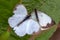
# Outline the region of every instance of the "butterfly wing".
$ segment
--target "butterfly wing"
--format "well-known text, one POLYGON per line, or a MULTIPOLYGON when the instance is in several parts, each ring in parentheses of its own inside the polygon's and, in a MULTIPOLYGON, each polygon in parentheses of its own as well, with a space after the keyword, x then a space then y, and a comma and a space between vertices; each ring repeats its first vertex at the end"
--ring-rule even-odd
POLYGON ((28 20, 25 21, 17 27, 14 27, 14 30, 17 35, 21 37, 27 34, 26 33, 26 32, 28 20))
POLYGON ((20 4, 18 5, 17 5, 15 10, 12 12, 15 14, 23 15, 27 15, 27 10, 24 5, 20 4))
MULTIPOLYGON (((47 28, 55 24, 55 21, 52 20, 51 17, 44 13, 39 11, 37 11, 37 13, 39 21, 38 21, 41 27, 42 27, 41 30, 44 30, 49 29, 47 28)), ((36 16, 35 12, 32 12, 31 17, 32 19, 36 20, 37 19, 36 16)))
POLYGON ((39 31, 41 26, 39 26, 39 24, 35 21, 33 19, 29 19, 29 23, 27 25, 27 31, 26 29, 27 34, 31 34, 30 35, 34 33, 34 32, 38 32, 39 31))
POLYGON ((9 26, 10 25, 13 29, 16 25, 17 27, 17 24, 23 20, 25 18, 23 16, 17 15, 18 16, 14 15, 8 19, 9 26))
POLYGON ((31 18, 36 21, 37 21, 36 16, 34 10, 31 14, 31 18))
POLYGON ((41 26, 46 26, 47 24, 51 24, 51 20, 52 21, 51 17, 46 14, 42 12, 38 11, 39 22, 41 26))
MULTIPOLYGON (((51 17, 50 17, 46 14, 42 12, 38 11, 37 11, 39 22, 41 26, 45 26, 49 23, 50 24, 52 20, 51 17)), ((32 19, 36 20, 35 12, 32 12, 31 17, 32 19)))
POLYGON ((25 16, 26 18, 27 12, 27 11, 25 7, 23 7, 25 6, 21 4, 17 6, 16 5, 16 10, 13 11, 14 15, 8 19, 8 21, 9 25, 13 28, 14 27, 20 22, 23 20, 24 20, 25 16))

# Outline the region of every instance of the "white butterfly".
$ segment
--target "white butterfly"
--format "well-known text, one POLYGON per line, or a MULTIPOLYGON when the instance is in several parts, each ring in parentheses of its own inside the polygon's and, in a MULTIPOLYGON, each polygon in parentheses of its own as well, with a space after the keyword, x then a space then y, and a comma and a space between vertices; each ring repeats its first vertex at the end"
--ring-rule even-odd
MULTIPOLYGON (((39 11, 37 11, 37 13, 35 14, 35 12, 32 12, 31 17, 30 16, 27 16, 28 14, 27 14, 27 11, 26 8, 24 7, 24 5, 21 4, 16 7, 16 10, 13 11, 14 15, 8 19, 8 22, 12 29, 12 27, 15 32, 18 36, 21 36, 21 37, 27 34, 29 34, 29 35, 33 34, 34 32, 37 32, 44 29, 41 29, 42 27, 46 27, 48 23, 51 24, 52 20, 49 16, 44 13, 39 11), (27 19, 26 20, 24 20, 27 17, 27 19), (36 15, 37 14, 37 15, 36 15), (23 20, 23 21, 22 21, 23 20)), ((45 29, 44 30, 45 30, 45 29)))

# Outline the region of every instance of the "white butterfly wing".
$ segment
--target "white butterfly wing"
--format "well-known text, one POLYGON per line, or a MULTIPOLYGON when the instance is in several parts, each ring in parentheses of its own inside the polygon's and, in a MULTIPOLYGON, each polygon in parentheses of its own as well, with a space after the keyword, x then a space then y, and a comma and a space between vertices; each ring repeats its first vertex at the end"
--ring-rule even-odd
MULTIPOLYGON (((38 16, 40 25, 42 26, 46 26, 48 23, 50 24, 52 20, 51 17, 50 17, 46 14, 42 12, 38 11, 37 12, 38 16)), ((31 17, 32 19, 36 20, 35 12, 32 12, 31 17)))
POLYGON ((36 21, 37 21, 36 17, 35 12, 32 12, 31 14, 31 18, 36 21))
POLYGON ((20 22, 23 20, 24 20, 25 16, 26 18, 27 12, 27 11, 25 7, 23 7, 25 6, 21 4, 16 7, 16 10, 13 11, 14 15, 8 19, 8 21, 9 25, 13 28, 14 27, 20 22))
POLYGON ((27 20, 25 21, 17 27, 14 27, 15 32, 18 36, 22 37, 22 36, 26 35, 26 31, 28 26, 27 26, 29 21, 27 20))
POLYGON ((39 24, 35 21, 31 19, 29 19, 29 23, 27 25, 27 30, 26 30, 28 35, 29 33, 30 35, 34 33, 34 32, 38 32, 40 28, 39 24))
POLYGON ((45 26, 49 23, 50 25, 52 20, 51 17, 46 14, 42 12, 38 11, 39 22, 41 26, 45 26))
POLYGON ((18 16, 14 15, 8 19, 8 24, 9 22, 10 27, 15 28, 13 27, 17 26, 17 24, 21 22, 24 18, 24 16, 16 15, 18 16))
POLYGON ((16 10, 13 11, 14 14, 25 15, 27 15, 27 10, 24 5, 21 4, 16 6, 16 10))

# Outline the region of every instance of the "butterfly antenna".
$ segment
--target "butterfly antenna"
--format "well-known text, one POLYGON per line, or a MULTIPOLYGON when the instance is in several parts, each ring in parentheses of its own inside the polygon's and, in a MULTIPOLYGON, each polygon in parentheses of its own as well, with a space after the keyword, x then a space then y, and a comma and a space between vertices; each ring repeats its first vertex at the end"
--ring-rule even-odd
POLYGON ((39 24, 39 17, 38 19, 37 9, 35 9, 35 15, 38 22, 39 24))

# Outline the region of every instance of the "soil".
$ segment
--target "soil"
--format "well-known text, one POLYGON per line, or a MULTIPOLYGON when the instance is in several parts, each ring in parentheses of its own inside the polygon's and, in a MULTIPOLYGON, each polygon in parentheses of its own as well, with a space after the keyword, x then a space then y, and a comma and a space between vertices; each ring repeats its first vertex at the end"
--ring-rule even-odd
POLYGON ((60 21, 57 26, 57 29, 49 40, 60 40, 60 21))

